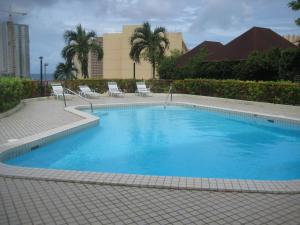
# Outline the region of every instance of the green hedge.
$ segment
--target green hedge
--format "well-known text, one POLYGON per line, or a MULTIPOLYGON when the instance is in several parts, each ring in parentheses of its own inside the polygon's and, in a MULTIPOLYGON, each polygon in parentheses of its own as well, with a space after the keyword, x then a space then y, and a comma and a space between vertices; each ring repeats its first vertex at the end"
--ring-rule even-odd
MULTIPOLYGON (((155 93, 164 93, 168 92, 170 84, 173 84, 174 93, 180 93, 200 95, 236 99, 274 103, 296 105, 300 105, 300 83, 284 82, 262 81, 257 82, 253 81, 227 80, 201 79, 187 79, 185 80, 150 80, 146 81, 147 86, 151 88, 151 91, 155 93)), ((12 78, 0 78, 0 111, 3 112, 13 107, 19 103, 20 99, 38 97, 40 96, 40 83, 37 81, 27 80, 23 80, 12 78)), ((66 82, 66 86, 72 90, 78 91, 78 86, 85 84, 100 93, 104 93, 107 92, 107 82, 112 80, 97 79, 97 80, 90 79, 88 80, 70 80, 66 82)), ((127 80, 115 80, 121 89, 128 93, 133 93, 136 89, 136 80, 129 79, 127 80)), ((47 96, 51 94, 51 87, 45 84, 44 95, 47 96)))
MULTIPOLYGON (((252 81, 228 80, 202 79, 188 79, 184 80, 150 80, 146 81, 147 87, 148 85, 153 93, 164 93, 168 92, 170 84, 173 83, 174 93, 180 93, 200 95, 227 98, 275 103, 282 104, 300 105, 300 84, 284 81, 279 82, 267 81, 258 81, 260 82, 252 81)), ((86 84, 98 92, 103 93, 107 91, 107 82, 111 80, 100 79, 102 80, 69 80, 66 84, 67 87, 73 90, 77 91, 79 85, 86 84)), ((135 80, 130 79, 126 80, 115 80, 118 84, 120 88, 126 92, 133 93, 136 89, 135 80)))
POLYGON ((0 113, 8 110, 14 107, 18 104, 19 104, 21 99, 22 99, 23 93, 23 87, 22 83, 20 79, 4 77, 0 77, 0 113))
POLYGON ((173 82, 174 92, 179 93, 191 94, 209 96, 227 98, 255 101, 283 104, 300 105, 300 84, 289 82, 283 82, 261 81, 257 82, 253 81, 225 80, 201 79, 187 79, 185 80, 177 80, 173 82))
MULTIPOLYGON (((22 80, 23 88, 23 99, 28 98, 40 97, 40 83, 39 81, 24 79, 22 80)), ((45 96, 49 96, 51 93, 51 88, 49 84, 48 83, 44 83, 43 95, 45 96)))
MULTIPOLYGON (((108 88, 107 83, 109 81, 115 81, 121 89, 127 93, 134 93, 136 90, 136 82, 141 80, 125 79, 117 79, 113 80, 99 79, 90 79, 86 80, 67 80, 66 85, 69 89, 77 91, 79 90, 78 86, 81 85, 87 85, 92 89, 100 93, 104 93, 107 92, 108 88)), ((152 92, 158 93, 167 92, 171 82, 173 82, 169 80, 146 80, 146 85, 150 87, 152 92)))

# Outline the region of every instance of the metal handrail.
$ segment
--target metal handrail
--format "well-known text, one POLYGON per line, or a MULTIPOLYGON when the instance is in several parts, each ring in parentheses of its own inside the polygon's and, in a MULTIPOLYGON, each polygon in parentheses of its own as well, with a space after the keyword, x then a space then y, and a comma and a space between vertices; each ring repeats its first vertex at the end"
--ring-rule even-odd
POLYGON ((169 88, 168 94, 165 101, 164 108, 165 110, 167 103, 167 102, 169 98, 170 95, 170 102, 172 102, 173 98, 173 96, 172 87, 173 89, 172 85, 172 83, 169 88))
POLYGON ((91 110, 93 113, 93 107, 92 102, 82 96, 75 92, 67 88, 63 88, 70 92, 79 97, 90 104, 91 110))

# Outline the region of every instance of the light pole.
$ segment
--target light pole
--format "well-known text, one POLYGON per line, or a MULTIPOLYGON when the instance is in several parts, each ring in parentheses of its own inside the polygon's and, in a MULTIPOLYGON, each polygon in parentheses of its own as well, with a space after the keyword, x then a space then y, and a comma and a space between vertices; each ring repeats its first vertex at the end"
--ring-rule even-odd
POLYGON ((40 95, 42 98, 43 94, 43 57, 41 56, 39 57, 40 61, 40 95))
POLYGON ((136 74, 135 65, 135 61, 133 64, 133 75, 134 81, 136 78, 136 74))
POLYGON ((47 77, 46 73, 47 67, 49 64, 48 63, 44 63, 44 75, 45 81, 47 81, 47 77))

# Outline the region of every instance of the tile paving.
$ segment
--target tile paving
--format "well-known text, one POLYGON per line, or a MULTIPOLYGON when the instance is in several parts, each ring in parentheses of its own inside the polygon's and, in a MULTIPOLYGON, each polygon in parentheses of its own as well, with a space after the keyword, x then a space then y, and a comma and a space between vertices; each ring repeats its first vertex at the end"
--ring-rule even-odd
POLYGON ((0 178, 0 224, 107 224, 296 224, 300 223, 300 195, 247 193, 195 191, 146 188, 89 184, 32 180, 28 179, 0 178))
POLYGON ((50 100, 46 101, 34 101, 25 103, 25 106, 20 110, 11 115, 11 116, 0 119, 0 145, 7 142, 7 140, 12 139, 17 139, 29 136, 40 133, 40 132, 77 121, 82 118, 78 116, 65 111, 63 103, 59 101, 50 100))

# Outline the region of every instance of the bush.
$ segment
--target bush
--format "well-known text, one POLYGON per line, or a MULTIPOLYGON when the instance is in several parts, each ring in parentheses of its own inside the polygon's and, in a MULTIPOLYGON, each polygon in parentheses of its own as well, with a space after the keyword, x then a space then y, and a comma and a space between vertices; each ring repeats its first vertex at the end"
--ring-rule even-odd
POLYGON ((180 75, 179 71, 176 67, 176 63, 178 58, 180 57, 181 53, 177 50, 178 51, 173 51, 170 56, 164 56, 160 61, 157 69, 160 79, 180 79, 180 75))
MULTIPOLYGON (((184 80, 147 80, 146 85, 151 88, 151 91, 155 93, 167 93, 172 82, 173 86, 173 93, 180 93, 217 97, 256 101, 266 102, 283 104, 300 105, 300 84, 284 81, 285 82, 263 81, 256 82, 254 81, 228 80, 205 79, 188 79, 184 80)), ((14 78, 0 78, 0 111, 3 112, 13 107, 19 103, 20 99, 38 97, 40 94, 39 81, 26 80, 22 80, 14 78)), ((78 91, 78 86, 84 84, 89 86, 93 89, 100 93, 105 93, 107 90, 107 82, 112 80, 97 79, 99 80, 88 79, 90 80, 70 80, 66 81, 66 85, 70 90, 78 91)), ((127 92, 134 93, 136 90, 136 83, 138 80, 129 79, 127 80, 113 80, 118 83, 119 87, 127 92)), ((45 94, 49 96, 51 88, 47 87, 45 90, 45 94)))
POLYGON ((232 79, 236 77, 235 71, 234 70, 234 66, 239 63, 235 61, 221 61, 219 62, 203 62, 199 67, 198 73, 195 74, 197 75, 193 77, 196 78, 202 78, 221 79, 232 79))
MULTIPOLYGON (((23 88, 23 99, 28 98, 40 97, 40 81, 25 79, 22 80, 23 88)), ((44 90, 43 95, 45 96, 49 96, 51 92, 51 88, 49 84, 44 82, 43 85, 44 86, 43 89, 44 90)))
POLYGON ((195 56, 184 68, 173 68, 169 70, 168 79, 175 79, 199 78, 222 79, 229 79, 252 80, 274 81, 279 80, 288 80, 293 81, 296 75, 300 75, 300 48, 296 49, 273 49, 267 52, 252 52, 245 61, 213 61, 207 62, 201 57, 195 56))
POLYGON ((178 93, 193 94, 208 96, 237 99, 253 101, 257 101, 274 103, 283 104, 300 105, 300 84, 289 82, 285 82, 261 81, 257 82, 253 81, 227 80, 199 79, 187 79, 185 80, 178 80, 173 82, 174 92, 178 93))
POLYGON ((285 80, 289 80, 293 81, 296 75, 300 75, 300 48, 296 49, 284 50, 281 52, 281 56, 279 62, 279 79, 285 80))
MULTIPOLYGON (((155 93, 167 93, 171 83, 173 83, 174 93, 180 93, 200 95, 236 99, 284 104, 300 105, 300 84, 289 82, 259 81, 260 82, 250 81, 233 80, 225 79, 227 80, 205 79, 188 79, 184 80, 147 80, 146 85, 151 88, 151 91, 155 93)), ((66 86, 72 90, 78 91, 78 86, 85 84, 100 93, 105 93, 107 90, 107 82, 112 80, 99 79, 91 80, 70 80, 66 82, 66 86)), ((133 94, 136 90, 136 83, 138 80, 129 79, 125 80, 114 80, 122 90, 133 94)))
POLYGON ((82 80, 84 79, 79 79, 77 80, 67 80, 65 83, 67 88, 68 88, 75 91, 79 91, 79 85, 87 85, 92 89, 96 91, 96 92, 103 93, 107 92, 108 88, 107 83, 109 81, 113 81, 117 82, 118 86, 125 92, 135 92, 136 88, 136 86, 135 82, 139 80, 127 79, 110 80, 100 79, 88 79, 82 80))
POLYGON ((240 62, 235 68, 235 73, 239 79, 246 80, 257 80, 255 81, 262 80, 266 81, 271 80, 278 80, 279 78, 279 63, 280 55, 281 53, 279 49, 273 49, 267 53, 255 52, 249 55, 248 59, 245 61, 240 62))
MULTIPOLYGON (((128 93, 134 93, 136 90, 136 82, 140 81, 141 80, 125 79, 114 79, 116 80, 108 79, 90 79, 84 80, 81 79, 77 80, 70 80, 66 81, 66 87, 67 87, 72 90, 78 91, 79 89, 78 85, 87 85, 92 89, 100 93, 104 93, 107 92, 108 88, 107 83, 109 81, 114 81, 118 84, 119 88, 128 93)), ((158 93, 167 92, 171 81, 169 80, 147 80, 146 83, 151 89, 152 92, 158 93)))
POLYGON ((0 112, 3 112, 8 110, 14 107, 18 104, 19 104, 21 99, 23 95, 23 86, 21 80, 16 78, 5 77, 1 77, 0 80, 0 112))

